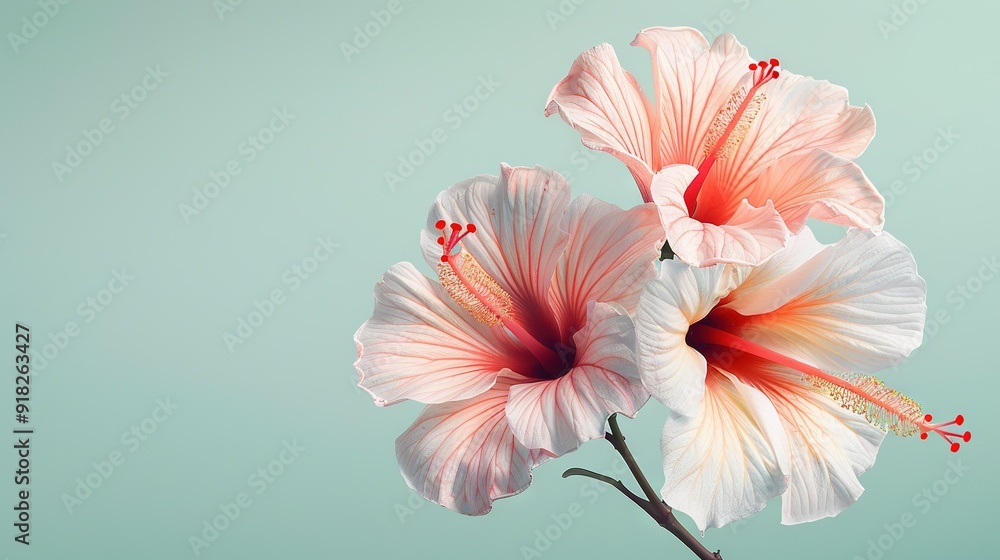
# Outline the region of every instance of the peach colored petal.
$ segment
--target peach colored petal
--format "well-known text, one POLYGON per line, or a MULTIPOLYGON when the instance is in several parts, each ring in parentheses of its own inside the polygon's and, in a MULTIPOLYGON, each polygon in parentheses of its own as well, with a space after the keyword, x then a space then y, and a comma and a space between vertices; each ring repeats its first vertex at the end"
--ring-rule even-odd
POLYGON ((720 34, 710 46, 700 31, 690 28, 674 28, 654 27, 641 31, 631 44, 650 50, 653 65, 654 98, 656 102, 655 123, 658 127, 657 141, 660 166, 675 164, 698 164, 704 156, 704 142, 712 122, 748 73, 748 66, 752 61, 747 54, 747 50, 730 34, 720 34))
MULTIPOLYGON (((800 231, 807 217, 880 231, 884 202, 857 166, 849 161, 862 153, 875 133, 875 120, 869 107, 850 106, 846 89, 781 69, 778 77, 762 85, 753 98, 761 98, 760 106, 731 153, 724 153, 699 182, 697 204, 679 204, 658 199, 653 185, 659 172, 676 164, 700 165, 712 146, 706 145, 718 115, 732 102, 734 93, 752 86, 748 50, 729 34, 718 35, 711 45, 696 29, 655 27, 640 31, 632 44, 648 49, 653 60, 654 107, 653 111, 632 75, 622 69, 612 48, 606 43, 579 56, 568 76, 553 89, 546 108, 547 115, 557 111, 582 134, 586 146, 612 153, 628 165, 646 201, 656 201, 663 208, 663 217, 671 247, 680 259, 695 266, 728 263, 758 265, 781 246, 785 230, 800 231), (785 227, 778 227, 775 212, 784 218, 785 227), (766 209, 772 201, 776 210, 766 209)), ((679 189, 682 196, 690 180, 679 189)))
POLYGON ((753 205, 760 205, 771 200, 787 226, 794 234, 804 229, 808 217, 836 224, 880 231, 884 222, 884 200, 859 167, 850 160, 823 150, 817 149, 805 153, 783 157, 765 170, 743 196, 753 205))
POLYGON ((546 455, 531 451, 515 440, 503 415, 511 382, 522 378, 505 374, 494 387, 482 394, 467 400, 427 406, 411 427, 396 440, 396 451, 401 471, 409 486, 426 499, 465 515, 482 515, 489 512, 494 500, 520 493, 530 484, 532 468, 547 459, 546 455))
POLYGON ((428 227, 422 234, 422 245, 427 262, 435 267, 440 261, 442 247, 435 242, 441 233, 434 226, 438 220, 477 225, 477 232, 466 237, 461 244, 497 282, 512 296, 515 316, 520 323, 541 325, 540 330, 554 330, 556 326, 549 307, 548 298, 553 274, 568 237, 559 227, 570 201, 570 187, 558 173, 541 167, 512 167, 502 164, 500 177, 481 176, 458 183, 440 194, 428 216, 428 227))
POLYGON ((513 433, 525 446, 558 456, 577 449, 584 442, 604 436, 606 421, 611 414, 620 413, 633 417, 649 397, 641 382, 633 357, 634 329, 628 314, 621 306, 604 303, 591 303, 586 326, 574 335, 577 355, 574 367, 557 379, 512 386, 506 414, 513 433))
MULTIPOLYGON (((852 159, 860 155, 876 133, 874 117, 869 106, 860 107, 850 106, 846 89, 827 82, 796 75, 783 70, 780 77, 764 85, 760 91, 765 97, 759 113, 742 142, 733 154, 715 164, 699 196, 698 203, 708 209, 704 215, 697 213, 704 219, 722 220, 738 201, 748 197, 753 185, 764 171, 782 158, 806 155, 816 149, 821 149, 842 157, 852 159)), ((775 199, 770 194, 761 190, 759 196, 775 199)))
POLYGON ((784 246, 790 234, 781 218, 770 201, 760 208, 753 207, 744 199, 738 206, 736 212, 720 225, 703 222, 689 216, 683 197, 684 190, 697 173, 696 169, 687 165, 676 165, 666 167, 655 175, 652 184, 652 194, 659 211, 669 244, 677 258, 693 266, 702 267, 722 263, 758 265, 784 246))
POLYGON ((634 313, 644 283, 656 275, 656 262, 663 244, 663 231, 656 208, 653 204, 645 204, 626 211, 588 195, 581 195, 571 203, 564 219, 562 228, 568 233, 568 243, 557 267, 553 283, 552 297, 556 314, 564 320, 563 333, 581 328, 586 320, 589 301, 613 302, 621 305, 630 313, 634 313))
POLYGON ((632 75, 621 68, 613 48, 607 44, 602 44, 583 53, 576 59, 567 76, 554 87, 546 103, 545 116, 558 112, 565 122, 581 133, 583 144, 592 149, 608 152, 626 164, 634 177, 646 202, 650 201, 648 189, 655 163, 654 154, 650 102, 632 75))
POLYGON ((484 392, 494 385, 498 373, 506 368, 530 370, 532 362, 529 353, 511 344, 501 329, 488 327, 478 322, 455 304, 440 285, 427 279, 409 263, 401 263, 390 268, 376 287, 374 315, 355 334, 359 357, 355 364, 360 380, 358 385, 370 393, 379 407, 410 399, 426 403, 438 403, 468 398, 484 392))

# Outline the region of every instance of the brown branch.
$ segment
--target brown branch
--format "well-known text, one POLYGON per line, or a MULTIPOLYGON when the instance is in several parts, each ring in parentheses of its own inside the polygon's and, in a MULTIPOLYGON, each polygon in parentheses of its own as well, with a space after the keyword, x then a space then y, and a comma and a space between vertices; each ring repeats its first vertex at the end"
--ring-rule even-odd
POLYGON ((639 504, 659 525, 674 535, 701 560, 723 560, 720 551, 711 552, 682 525, 673 514, 672 509, 663 501, 652 487, 639 467, 637 462, 626 444, 617 422, 617 415, 613 415, 608 419, 611 431, 604 437, 610 442, 623 458, 648 500, 645 505, 639 504))

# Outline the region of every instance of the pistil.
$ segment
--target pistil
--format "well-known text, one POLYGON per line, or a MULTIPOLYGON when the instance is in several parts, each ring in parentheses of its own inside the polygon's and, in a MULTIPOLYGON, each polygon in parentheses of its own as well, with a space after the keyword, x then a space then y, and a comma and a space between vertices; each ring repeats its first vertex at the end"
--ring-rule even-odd
POLYGON ((772 58, 768 61, 760 61, 749 65, 749 69, 753 76, 751 88, 744 94, 742 88, 732 94, 726 107, 721 110, 710 128, 705 148, 706 156, 699 166, 697 175, 686 189, 684 199, 690 216, 694 216, 697 205, 697 198, 710 170, 716 161, 735 150, 746 134, 756 115, 762 101, 757 95, 758 90, 765 84, 779 76, 779 60, 772 58), (753 111, 746 110, 753 105, 753 111))
POLYGON ((847 379, 827 372, 724 331, 704 324, 691 325, 688 336, 694 344, 710 344, 727 348, 758 357, 800 372, 815 386, 821 389, 846 408, 863 415, 872 423, 901 435, 920 433, 920 439, 927 439, 929 433, 936 433, 947 441, 952 452, 957 452, 960 447, 958 440, 966 442, 971 441, 971 432, 967 431, 961 434, 944 430, 947 426, 964 424, 964 417, 960 414, 952 422, 932 423, 932 415, 924 415, 916 402, 895 390, 887 388, 882 382, 871 376, 856 376, 847 379))

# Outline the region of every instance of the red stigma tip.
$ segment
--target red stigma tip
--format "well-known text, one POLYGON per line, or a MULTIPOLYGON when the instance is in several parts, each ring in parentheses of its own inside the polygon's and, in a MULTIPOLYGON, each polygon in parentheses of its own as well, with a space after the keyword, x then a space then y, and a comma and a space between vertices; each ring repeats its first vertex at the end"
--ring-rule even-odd
POLYGON ((757 70, 758 66, 756 63, 751 63, 749 66, 749 70, 753 71, 757 70))
POLYGON ((443 220, 438 220, 435 225, 435 228, 440 230, 445 228, 446 224, 447 223, 443 220))
POLYGON ((460 231, 462 228, 461 224, 453 223, 451 225, 451 229, 455 231, 460 231))
POLYGON ((762 60, 758 62, 758 65, 761 67, 765 67, 767 66, 767 62, 762 60))
POLYGON ((445 241, 444 237, 438 237, 437 240, 437 244, 442 245, 444 245, 445 241))
POLYGON ((771 74, 772 79, 777 79, 779 76, 779 72, 777 71, 773 71, 771 74))
POLYGON ((477 230, 477 228, 475 224, 468 224, 467 227, 467 231, 470 233, 475 233, 477 230))
POLYGON ((769 62, 770 62, 770 65, 775 66, 779 66, 779 60, 775 58, 771 58, 769 62))
POLYGON ((450 256, 448 255, 442 255, 441 258, 441 262, 447 263, 449 260, 450 256))
POLYGON ((921 439, 927 439, 927 436, 932 432, 942 437, 949 445, 951 452, 957 452, 961 445, 959 441, 967 443, 971 440, 972 436, 971 431, 967 431, 960 433, 946 431, 946 427, 954 425, 962 425, 965 421, 963 414, 956 415, 955 419, 950 421, 931 424, 932 415, 926 414, 923 422, 919 424, 921 439))

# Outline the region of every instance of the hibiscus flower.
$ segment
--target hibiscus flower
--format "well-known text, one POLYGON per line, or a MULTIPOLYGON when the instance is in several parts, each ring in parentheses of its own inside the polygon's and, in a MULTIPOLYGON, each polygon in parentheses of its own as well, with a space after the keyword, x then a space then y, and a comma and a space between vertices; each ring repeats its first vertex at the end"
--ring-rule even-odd
POLYGON ((652 395, 672 409, 661 436, 666 484, 661 492, 666 502, 693 517, 699 528, 718 527, 761 510, 770 498, 782 495, 782 523, 793 524, 833 516, 858 499, 863 490, 857 476, 872 466, 887 429, 902 435, 941 435, 955 452, 972 434, 947 431, 949 425, 962 425, 964 418, 937 424, 914 401, 865 374, 898 364, 921 343, 926 310, 925 285, 907 248, 891 236, 852 229, 838 244, 820 245, 806 228, 783 250, 759 267, 723 265, 695 269, 676 261, 664 261, 660 277, 647 285, 636 313, 637 353, 642 379, 652 395))
POLYGON ((570 201, 570 187, 559 174, 542 168, 513 168, 503 164, 500 177, 479 176, 444 190, 432 208, 422 242, 425 259, 437 272, 437 281, 426 277, 408 262, 391 267, 376 287, 374 315, 357 332, 359 386, 368 391, 380 407, 409 399, 428 404, 414 424, 395 441, 400 468, 408 484, 423 497, 463 514, 486 514, 496 499, 516 494, 528 486, 533 466, 573 450, 586 441, 604 436, 606 419, 615 412, 633 416, 648 398, 634 361, 634 329, 631 318, 644 284, 657 275, 654 263, 664 236, 655 207, 648 204, 625 210, 585 195, 570 201))
POLYGON ((679 259, 698 267, 719 263, 758 264, 785 245, 790 235, 802 230, 808 217, 878 231, 882 227, 884 201, 853 160, 863 152, 875 134, 875 120, 869 107, 850 107, 846 89, 780 69, 778 59, 755 61, 731 34, 718 35, 711 47, 699 31, 688 28, 651 28, 640 32, 632 44, 648 48, 653 58, 654 103, 649 100, 632 75, 622 68, 611 45, 600 45, 580 55, 565 78, 555 86, 546 104, 546 116, 556 113, 581 133, 585 146, 610 153, 628 165, 645 202, 654 201, 659 206, 669 246, 679 259))

